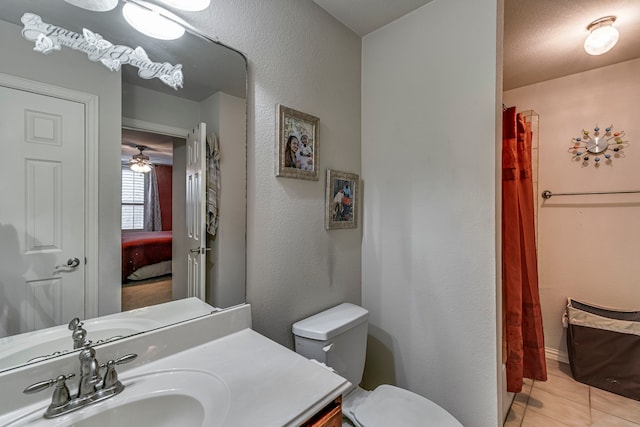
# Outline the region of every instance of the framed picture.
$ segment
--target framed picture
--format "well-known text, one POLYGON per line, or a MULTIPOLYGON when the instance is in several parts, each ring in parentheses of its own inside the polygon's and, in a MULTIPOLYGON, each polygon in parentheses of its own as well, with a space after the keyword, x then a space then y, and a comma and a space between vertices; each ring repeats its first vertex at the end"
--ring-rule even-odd
POLYGON ((325 226, 327 230, 333 229, 352 228, 357 228, 359 188, 359 176, 355 174, 335 171, 327 169, 326 198, 325 226))
POLYGON ((311 115, 297 111, 278 104, 277 137, 277 162, 276 176, 313 180, 319 180, 319 119, 311 115))

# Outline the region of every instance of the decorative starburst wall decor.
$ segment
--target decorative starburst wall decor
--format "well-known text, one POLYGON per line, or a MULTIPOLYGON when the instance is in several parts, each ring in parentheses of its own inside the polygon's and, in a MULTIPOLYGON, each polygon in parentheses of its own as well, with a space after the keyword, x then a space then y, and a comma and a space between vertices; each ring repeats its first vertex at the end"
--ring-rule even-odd
POLYGON ((596 167, 603 161, 607 164, 612 164, 612 158, 619 158, 624 157, 624 149, 630 146, 629 142, 623 139, 625 136, 625 131, 613 131, 613 125, 606 128, 603 133, 600 128, 596 125, 593 130, 593 134, 587 130, 582 129, 582 136, 578 137, 572 138, 569 150, 576 162, 582 161, 584 165, 588 165, 592 157, 596 167))

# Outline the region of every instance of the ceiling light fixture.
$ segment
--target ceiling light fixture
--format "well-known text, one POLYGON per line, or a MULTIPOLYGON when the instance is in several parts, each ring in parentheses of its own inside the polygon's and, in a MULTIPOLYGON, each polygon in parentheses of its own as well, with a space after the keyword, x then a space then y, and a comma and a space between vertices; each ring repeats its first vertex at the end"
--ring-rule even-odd
POLYGON ((130 25, 138 31, 146 35, 157 39, 166 40, 172 40, 180 38, 185 32, 185 28, 179 24, 167 18, 165 15, 170 15, 170 13, 159 7, 146 2, 138 2, 141 4, 127 2, 123 7, 122 12, 125 19, 130 25))
POLYGON ((140 152, 139 154, 133 155, 132 159, 129 161, 130 165, 130 169, 136 172, 142 173, 146 173, 150 172, 153 166, 153 163, 151 163, 148 156, 143 154, 143 152, 147 147, 139 145, 136 145, 136 147, 140 152))
POLYGON ((612 49, 618 41, 619 35, 618 31, 612 24, 616 21, 616 16, 607 16, 597 19, 588 25, 587 29, 590 33, 584 43, 584 48, 587 53, 591 55, 600 55, 605 53, 612 49))
POLYGON ((209 7, 211 0, 159 0, 163 3, 170 7, 178 9, 185 11, 201 11, 209 7))
POLYGON ((118 0, 64 0, 68 3, 80 8, 92 11, 103 12, 109 11, 115 8, 118 4, 118 0))

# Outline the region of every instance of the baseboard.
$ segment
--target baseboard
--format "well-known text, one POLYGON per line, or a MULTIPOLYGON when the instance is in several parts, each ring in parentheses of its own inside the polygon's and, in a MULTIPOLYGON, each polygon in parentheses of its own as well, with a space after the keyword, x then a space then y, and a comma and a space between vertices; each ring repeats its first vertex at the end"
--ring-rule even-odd
POLYGON ((558 361, 564 363, 569 363, 569 358, 567 353, 566 352, 562 352, 556 349, 548 348, 550 347, 545 347, 545 357, 548 359, 558 361))

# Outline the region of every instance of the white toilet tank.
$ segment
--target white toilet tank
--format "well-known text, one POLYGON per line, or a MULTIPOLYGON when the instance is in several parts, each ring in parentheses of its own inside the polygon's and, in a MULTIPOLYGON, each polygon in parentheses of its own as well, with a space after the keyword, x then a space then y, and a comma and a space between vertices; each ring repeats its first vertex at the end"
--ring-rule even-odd
POLYGON ((314 359, 325 364, 333 369, 352 383, 352 387, 358 386, 362 379, 366 354, 368 319, 368 311, 360 306, 348 303, 344 303, 295 323, 292 328, 295 339, 295 351, 309 359, 314 359))

